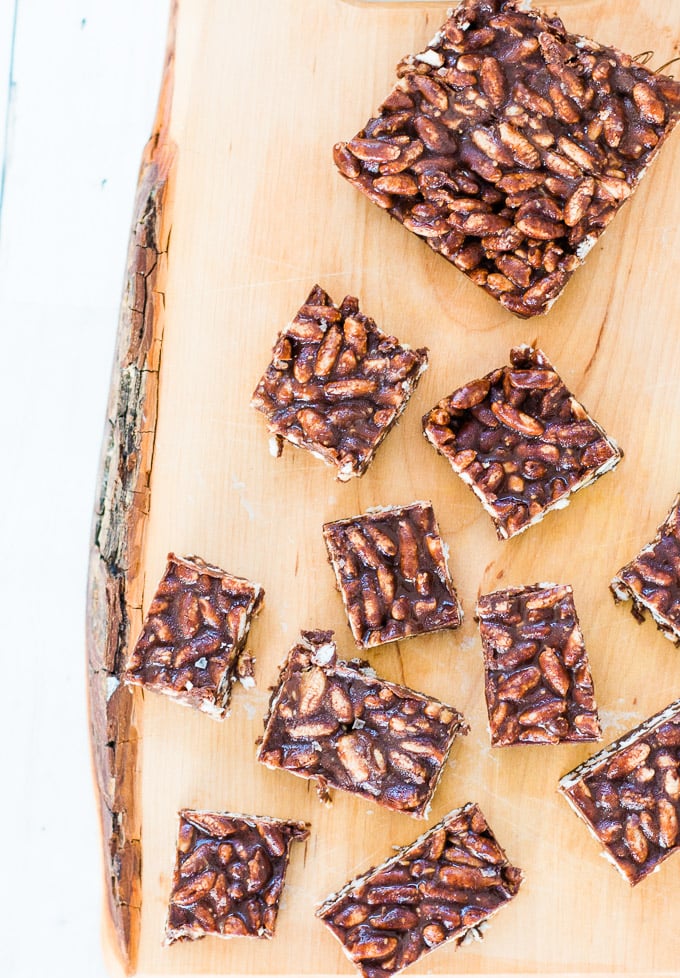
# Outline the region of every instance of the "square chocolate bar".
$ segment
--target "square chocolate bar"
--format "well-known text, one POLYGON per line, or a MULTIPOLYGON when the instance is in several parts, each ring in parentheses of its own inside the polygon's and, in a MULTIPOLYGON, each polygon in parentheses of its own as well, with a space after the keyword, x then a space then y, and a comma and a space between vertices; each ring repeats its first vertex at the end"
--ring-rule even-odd
POLYGON ((559 18, 531 10, 525 0, 464 0, 452 13, 423 52, 403 59, 397 67, 398 82, 372 119, 349 141, 334 146, 335 165, 346 179, 515 314, 524 318, 547 312, 619 209, 631 197, 680 115, 680 83, 650 69, 619 50, 567 32, 559 18))
POLYGON ((522 870, 509 864, 477 804, 468 804, 451 813, 412 844, 402 848, 378 867, 351 881, 324 902, 316 913, 339 941, 346 955, 364 978, 390 978, 437 947, 449 943, 459 946, 481 937, 489 919, 516 896, 523 879, 522 870))
POLYGON ((253 686, 252 662, 243 651, 252 621, 262 607, 264 591, 261 585, 229 574, 195 556, 183 558, 171 553, 163 576, 147 613, 142 632, 128 660, 122 681, 170 696, 181 704, 197 708, 215 719, 223 719, 227 716, 232 684, 239 678, 244 685, 253 686))
POLYGON ((446 628, 456 628, 462 623, 463 614, 447 567, 447 556, 430 502, 417 502, 408 506, 367 510, 366 514, 323 525, 323 535, 356 645, 362 649, 446 628))
POLYGON ((543 519, 548 511, 565 507, 573 494, 616 466, 624 454, 568 390, 543 351, 520 345, 510 351, 511 363, 463 386, 444 399, 423 418, 424 435, 478 497, 493 520, 499 539, 508 539, 543 519))
POLYGON ((663 524, 659 527, 653 542, 644 547, 633 560, 621 569, 612 581, 610 587, 616 601, 632 600, 632 613, 639 622, 643 622, 646 610, 650 612, 660 631, 671 641, 680 644, 680 494, 674 500, 669 514, 663 524))
POLYGON ((341 482, 362 475, 372 460, 378 447, 404 410, 428 362, 426 349, 414 350, 382 332, 371 319, 360 312, 357 298, 346 296, 340 307, 334 306, 328 294, 316 285, 292 322, 280 334, 274 348, 272 358, 253 395, 251 405, 266 416, 275 455, 281 454, 284 439, 307 450, 337 470, 337 477, 341 482))
POLYGON ((315 779, 322 800, 328 801, 327 786, 351 792, 385 807, 420 818, 427 817, 429 806, 456 735, 469 732, 464 719, 455 709, 414 690, 380 679, 367 664, 357 660, 337 661, 332 631, 304 632, 285 661, 272 696, 257 759, 270 768, 280 768, 304 778, 315 779))
POLYGON ((680 815, 680 699, 676 701, 580 765, 560 780, 558 788, 604 850, 604 855, 633 886, 660 867, 661 863, 680 848, 678 830, 680 815))
POLYGON ((306 823, 271 818, 216 812, 182 810, 179 814, 179 832, 176 861, 166 923, 164 944, 168 945, 178 940, 195 940, 210 934, 226 939, 236 937, 273 938, 292 842, 305 840, 310 835, 306 823))
POLYGON ((538 584, 502 590, 480 597, 476 608, 483 648, 485 671, 485 689, 492 745, 499 746, 528 743, 549 744, 599 740, 601 733, 588 658, 573 599, 572 589, 569 585, 538 584))

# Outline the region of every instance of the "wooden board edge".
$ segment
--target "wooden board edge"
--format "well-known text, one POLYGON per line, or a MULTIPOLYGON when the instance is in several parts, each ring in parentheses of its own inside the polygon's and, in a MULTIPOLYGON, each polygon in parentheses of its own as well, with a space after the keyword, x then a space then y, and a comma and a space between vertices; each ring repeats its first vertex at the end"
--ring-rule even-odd
POLYGON ((120 681, 129 641, 141 619, 143 580, 140 575, 148 514, 158 407, 158 384, 164 325, 164 293, 170 239, 169 186, 176 149, 169 132, 174 78, 175 42, 179 0, 171 0, 167 45, 156 118, 143 155, 135 201, 98 479, 89 561, 86 620, 86 647, 89 726, 93 770, 102 834, 104 869, 104 951, 110 969, 132 975, 136 967, 141 919, 141 816, 137 770, 139 723, 137 699, 120 681))

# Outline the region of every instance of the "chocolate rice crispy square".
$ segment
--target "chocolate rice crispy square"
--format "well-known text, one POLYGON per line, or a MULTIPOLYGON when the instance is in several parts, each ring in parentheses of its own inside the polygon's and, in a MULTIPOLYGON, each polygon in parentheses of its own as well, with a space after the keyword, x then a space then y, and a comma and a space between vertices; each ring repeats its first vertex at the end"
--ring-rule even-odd
POLYGON ((616 49, 568 32, 559 18, 533 10, 525 0, 463 0, 421 53, 404 58, 397 67, 398 82, 377 112, 353 138, 334 147, 335 166, 348 181, 515 314, 524 318, 547 312, 614 216, 632 195, 680 116, 680 84, 616 49))
POLYGON ((662 633, 676 645, 680 645, 680 494, 675 499, 668 515, 659 528, 653 541, 642 549, 634 558, 619 571, 612 581, 610 587, 616 601, 632 600, 632 614, 640 622, 644 621, 645 613, 649 612, 662 633))
POLYGON ((266 416, 273 454, 280 455, 285 440, 305 449, 336 469, 338 480, 345 481, 363 475, 383 440, 400 417, 428 364, 426 348, 415 350, 382 332, 373 320, 361 312, 356 298, 347 295, 339 307, 334 305, 326 292, 316 285, 293 320, 280 334, 274 347, 271 361, 254 392, 251 405, 266 416))
POLYGON ((440 401, 423 419, 424 435, 481 501, 493 521, 499 539, 508 539, 542 520, 548 511, 565 507, 573 494, 616 466, 623 456, 622 451, 567 388, 544 353, 526 345, 510 350, 510 364, 468 383, 440 401))
POLYGON ((359 516, 324 524, 323 535, 356 646, 363 649, 446 628, 456 628, 462 623, 463 613, 448 571, 447 553, 441 539, 431 502, 415 502, 409 506, 375 508, 359 516))

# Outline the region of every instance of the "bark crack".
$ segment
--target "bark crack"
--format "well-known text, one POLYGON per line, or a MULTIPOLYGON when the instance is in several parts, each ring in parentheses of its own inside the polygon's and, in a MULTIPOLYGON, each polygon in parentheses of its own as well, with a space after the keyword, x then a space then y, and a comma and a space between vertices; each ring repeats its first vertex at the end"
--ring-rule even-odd
POLYGON ((165 293, 171 222, 166 206, 175 150, 169 136, 177 2, 172 7, 168 50, 156 124, 143 158, 135 206, 100 466, 99 486, 94 509, 88 592, 87 644, 90 729, 102 829, 108 910, 121 963, 129 974, 135 969, 141 916, 141 813, 136 775, 139 735, 136 699, 120 681, 132 629, 141 619, 144 582, 142 568, 145 529, 150 507, 150 491, 155 447, 165 303, 165 293))

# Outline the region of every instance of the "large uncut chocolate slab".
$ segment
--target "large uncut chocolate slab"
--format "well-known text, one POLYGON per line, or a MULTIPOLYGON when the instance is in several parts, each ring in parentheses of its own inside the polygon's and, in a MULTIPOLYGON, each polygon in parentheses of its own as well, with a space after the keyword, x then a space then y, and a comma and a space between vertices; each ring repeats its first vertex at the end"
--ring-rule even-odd
POLYGON ((566 506, 572 494, 617 465, 623 454, 619 448, 568 390, 543 352, 526 346, 511 349, 510 364, 468 383, 444 399, 423 418, 424 435, 478 497, 494 522, 499 539, 507 539, 541 520, 548 511, 566 506))
POLYGON ((315 779, 323 797, 327 785, 354 793, 389 808, 421 818, 425 818, 455 736, 469 732, 465 721, 455 709, 411 689, 382 680, 364 662, 337 660, 331 631, 302 632, 301 641, 291 649, 273 693, 257 758, 268 767, 285 769, 301 777, 315 779))
POLYGON ((305 840, 309 834, 306 823, 271 818, 216 812, 183 810, 179 814, 180 822, 176 861, 166 923, 165 943, 170 944, 178 940, 198 939, 210 934, 223 938, 242 937, 273 938, 292 842, 305 840))
POLYGON ((339 940, 345 953, 365 978, 386 978, 397 973, 437 947, 450 942, 457 946, 481 935, 487 920, 515 896, 522 882, 522 871, 510 864, 477 805, 469 804, 452 812, 412 844, 402 848, 380 866, 355 879, 325 901, 316 913, 339 940))
POLYGON ((325 524, 322 531, 355 642, 362 649, 445 628, 456 628, 462 623, 463 613, 449 574, 445 552, 431 503, 417 502, 405 507, 377 508, 359 516, 325 524))
POLYGON ((626 735, 589 759, 560 780, 559 789, 604 849, 604 853, 632 886, 657 869, 667 857, 680 848, 679 824, 680 808, 680 700, 677 700, 626 735))
POLYGON ((148 610, 141 635, 130 655, 123 677, 124 682, 165 694, 180 703, 200 709, 216 719, 223 719, 227 714, 232 685, 239 678, 247 685, 253 685, 250 662, 242 655, 252 621, 263 605, 264 591, 261 585, 233 576, 195 556, 182 558, 170 553, 165 572, 148 610))
POLYGON ((405 408, 427 364, 427 349, 414 350, 382 332, 371 319, 360 312, 357 298, 346 296, 339 308, 335 306, 328 295, 317 284, 292 322, 280 334, 274 348, 272 358, 253 395, 251 404, 266 416, 276 454, 280 454, 284 439, 305 449, 337 469, 337 478, 342 481, 362 475, 372 460, 378 447, 405 408))
POLYGON ((524 0, 465 0, 452 14, 422 53, 402 59, 397 70, 399 81, 377 113, 354 138, 333 148, 337 168, 350 182, 518 316, 527 317, 546 312, 621 206, 630 196, 676 122, 680 111, 680 83, 654 73, 622 52, 567 32, 559 18, 530 10, 524 0))
POLYGON ((612 581, 610 587, 617 601, 632 599, 632 613, 641 623, 644 619, 646 610, 650 612, 659 629, 670 640, 680 645, 680 495, 675 498, 669 514, 663 524, 659 527, 653 542, 644 547, 633 560, 622 568, 612 581))
POLYGON ((521 743, 549 744, 598 740, 601 733, 588 658, 573 599, 572 589, 569 585, 540 584, 498 591, 479 598, 476 610, 483 647, 485 670, 485 689, 492 745, 505 746, 521 743))

